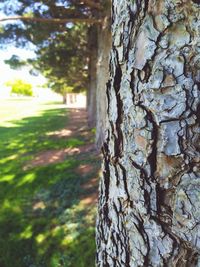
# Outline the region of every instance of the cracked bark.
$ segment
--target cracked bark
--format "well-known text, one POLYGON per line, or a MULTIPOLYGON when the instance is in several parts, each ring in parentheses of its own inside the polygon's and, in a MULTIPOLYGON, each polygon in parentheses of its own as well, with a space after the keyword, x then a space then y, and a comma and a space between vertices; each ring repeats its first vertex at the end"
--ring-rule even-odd
POLYGON ((109 123, 106 134, 106 139, 103 149, 104 160, 102 166, 102 178, 100 184, 99 206, 97 224, 97 267, 107 266, 126 267, 150 266, 154 267, 163 266, 200 266, 200 171, 199 167, 200 163, 200 96, 200 6, 198 1, 162 0, 158 1, 152 0, 112 0, 112 34, 113 40, 110 64, 110 78, 107 84, 108 118, 109 123))

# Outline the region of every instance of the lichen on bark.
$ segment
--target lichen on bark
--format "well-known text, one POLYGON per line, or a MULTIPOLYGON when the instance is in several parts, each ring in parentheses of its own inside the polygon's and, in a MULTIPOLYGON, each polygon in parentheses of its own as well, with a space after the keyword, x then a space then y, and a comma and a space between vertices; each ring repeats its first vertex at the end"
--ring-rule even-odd
POLYGON ((112 0, 112 30, 113 44, 111 52, 110 71, 110 78, 107 89, 108 107, 108 118, 109 124, 103 149, 104 160, 102 166, 103 174, 101 179, 97 228, 97 267, 112 266, 123 267, 154 266, 200 266, 200 212, 200 148, 199 144, 200 138, 200 46, 200 6, 195 1, 177 0, 112 0))

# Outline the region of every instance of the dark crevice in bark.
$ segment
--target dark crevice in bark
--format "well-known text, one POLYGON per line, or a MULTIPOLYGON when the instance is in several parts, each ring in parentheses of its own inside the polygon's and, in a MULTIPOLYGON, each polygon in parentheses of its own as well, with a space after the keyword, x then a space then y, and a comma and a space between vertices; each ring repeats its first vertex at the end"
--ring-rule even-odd
POLYGON ((144 168, 143 168, 138 164, 130 157, 129 158, 133 166, 134 167, 140 171, 142 176, 143 179, 144 177, 144 179, 147 183, 149 186, 150 184, 149 180, 148 182, 148 177, 147 173, 144 168))
POLYGON ((123 115, 123 103, 120 96, 120 89, 122 76, 122 72, 121 68, 119 64, 117 51, 115 51, 116 53, 116 62, 117 60, 114 79, 113 86, 116 94, 117 106, 117 114, 118 114, 116 122, 116 126, 117 136, 115 134, 115 155, 116 159, 120 158, 121 156, 122 151, 123 147, 123 134, 121 128, 122 119, 123 115))
POLYGON ((155 176, 155 175, 157 168, 157 151, 158 133, 158 127, 156 122, 151 111, 148 110, 144 105, 139 102, 138 105, 140 107, 146 112, 147 120, 151 123, 153 128, 152 130, 152 134, 151 136, 153 141, 152 146, 152 150, 150 154, 147 159, 150 165, 151 173, 151 177, 154 181, 156 179, 155 176))
MULTIPOLYGON (((193 106, 195 99, 195 98, 192 91, 189 91, 184 85, 183 87, 182 87, 185 92, 186 98, 185 104, 186 102, 186 108, 182 114, 182 116, 184 116, 186 112, 187 115, 187 118, 186 115, 184 120, 185 124, 185 127, 182 127, 181 124, 181 120, 180 122, 180 126, 181 130, 178 133, 178 143, 182 154, 184 158, 185 164, 185 173, 188 172, 188 173, 193 171, 194 163, 193 164, 192 159, 190 156, 187 151, 189 146, 192 141, 189 137, 190 135, 189 131, 191 128, 191 127, 188 123, 187 119, 188 119, 195 115, 196 117, 196 121, 197 125, 199 120, 200 120, 200 103, 197 105, 196 110, 193 110, 192 106, 193 106), (185 136, 187 141, 186 143, 184 136, 181 133, 181 132, 184 128, 185 132, 185 136), (187 114, 188 111, 189 114, 187 114)), ((186 59, 184 57, 184 59, 186 63, 186 59)), ((196 150, 198 151, 198 149, 196 146, 196 150)), ((186 64, 185 62, 184 66, 186 64)))
POLYGON ((103 216, 104 214, 103 218, 104 216, 105 221, 110 228, 111 224, 111 221, 109 217, 109 212, 108 203, 106 202, 103 207, 103 216))
POLYGON ((200 5, 200 0, 192 0, 193 3, 200 5))
POLYGON ((199 126, 200 124, 200 103, 199 103, 196 110, 196 115, 195 113, 196 117, 196 122, 199 126))
POLYGON ((137 221, 137 225, 135 222, 134 224, 136 228, 140 234, 144 242, 147 247, 147 252, 145 256, 143 253, 144 261, 144 265, 142 266, 150 266, 149 257, 150 249, 150 245, 149 238, 146 232, 145 233, 144 225, 143 227, 144 223, 144 222, 141 216, 137 215, 139 216, 134 215, 134 216, 137 221))
POLYGON ((160 121, 159 124, 170 122, 180 121, 182 119, 181 115, 179 118, 173 118, 160 121))
MULTIPOLYGON (((104 232, 104 227, 101 223, 100 228, 101 231, 100 232, 100 237, 103 242, 106 242, 105 235, 103 234, 104 232)), ((101 213, 100 214, 101 216, 101 213)))
POLYGON ((111 25, 115 24, 114 23, 115 18, 114 17, 115 12, 113 3, 111 6, 111 25))
MULTIPOLYGON (((185 140, 184 136, 181 133, 182 129, 183 131, 183 126, 182 128, 181 123, 179 123, 181 130, 177 133, 178 137, 178 142, 181 153, 183 156, 185 164, 184 169, 184 171, 185 173, 189 171, 190 168, 191 170, 190 163, 190 158, 187 152, 185 140)), ((188 135, 187 131, 188 133, 188 124, 186 120, 184 120, 186 125, 185 127, 185 131, 186 139, 188 135)))
POLYGON ((114 236, 115 232, 113 230, 111 234, 111 239, 113 243, 114 247, 116 250, 116 258, 119 254, 119 252, 118 245, 114 236))
POLYGON ((104 156, 104 165, 103 176, 105 188, 105 202, 103 207, 103 211, 104 217, 107 222, 107 223, 110 228, 111 222, 111 221, 109 217, 109 213, 108 202, 109 196, 110 178, 110 166, 109 168, 110 157, 108 145, 109 143, 109 133, 108 135, 107 142, 104 143, 102 151, 104 156))
MULTIPOLYGON (((128 58, 129 52, 131 48, 132 43, 130 38, 128 41, 128 43, 124 53, 124 58, 127 62, 128 58)), ((129 7, 129 9, 130 19, 128 23, 129 26, 127 27, 131 29, 132 32, 132 26, 133 28, 132 24, 133 26, 131 15, 131 11, 129 7)))
MULTIPOLYGON (((111 80, 109 80, 106 84, 106 91, 107 99, 108 103, 110 103, 110 96, 109 92, 111 87, 111 80)), ((109 110, 109 105, 107 107, 107 114, 109 114, 110 108, 109 110)))
POLYGON ((188 116, 189 117, 191 117, 193 114, 193 112, 191 108, 191 102, 190 104, 191 97, 190 92, 184 87, 186 86, 182 86, 182 87, 184 91, 186 96, 186 100, 185 105, 186 103, 186 108, 182 114, 183 114, 188 111, 190 112, 188 116))
POLYGON ((149 4, 149 0, 145 0, 144 9, 144 13, 147 14, 148 12, 149 4))
MULTIPOLYGON (((121 248, 122 247, 124 246, 124 242, 122 241, 121 234, 123 233, 119 232, 121 233, 116 232, 117 241, 121 244, 121 248)), ((118 246, 119 246, 119 245, 118 244, 118 246)))
POLYGON ((128 11, 130 18, 130 23, 131 21, 133 25, 135 21, 137 17, 136 18, 136 13, 132 13, 134 12, 131 10, 130 6, 128 6, 128 11))
POLYGON ((134 73, 133 74, 134 70, 131 74, 130 89, 131 87, 132 95, 132 100, 134 104, 135 102, 135 86, 134 73))
POLYGON ((125 263, 124 260, 122 260, 123 266, 130 267, 131 267, 130 264, 130 247, 129 242, 130 244, 129 236, 127 230, 126 231, 125 227, 121 233, 123 236, 123 240, 126 242, 121 242, 121 246, 123 247, 125 254, 125 263))
POLYGON ((116 185, 119 186, 120 182, 119 175, 117 169, 116 164, 112 165, 114 166, 116 179, 117 181, 116 180, 116 185))
POLYGON ((164 203, 164 194, 163 196, 164 191, 160 186, 158 182, 156 185, 156 201, 157 213, 159 217, 162 212, 162 209, 161 208, 164 203))
POLYGON ((104 263, 105 261, 104 266, 106 267, 110 267, 109 263, 108 265, 108 259, 107 261, 108 255, 107 251, 104 250, 104 256, 105 258, 104 263))
MULTIPOLYGON (((121 211, 122 213, 122 209, 120 206, 120 209, 117 209, 117 207, 115 203, 113 201, 113 207, 115 211, 116 215, 118 215, 121 211)), ((117 216, 117 228, 119 228, 119 216, 117 216)))
POLYGON ((163 35, 163 33, 160 33, 157 38, 156 40, 151 40, 150 38, 148 39, 155 43, 156 47, 152 56, 151 55, 151 59, 148 60, 146 64, 145 65, 149 62, 148 61, 150 62, 154 62, 155 61, 155 57, 157 56, 159 49, 161 49, 160 45, 159 44, 163 35))
POLYGON ((126 246, 126 259, 125 266, 127 267, 131 267, 130 264, 130 248, 128 244, 128 249, 126 246))
POLYGON ((122 164, 118 163, 119 166, 122 172, 122 176, 124 184, 124 188, 127 195, 127 200, 130 202, 128 203, 133 203, 131 202, 130 201, 130 196, 127 184, 127 179, 126 170, 123 166, 122 164))
POLYGON ((151 78, 151 68, 150 63, 152 63, 148 60, 144 67, 143 66, 143 70, 139 71, 141 70, 138 70, 138 77, 140 81, 140 82, 144 84, 144 83, 148 83, 149 81, 150 76, 151 78), (144 75, 144 77, 141 76, 144 75))

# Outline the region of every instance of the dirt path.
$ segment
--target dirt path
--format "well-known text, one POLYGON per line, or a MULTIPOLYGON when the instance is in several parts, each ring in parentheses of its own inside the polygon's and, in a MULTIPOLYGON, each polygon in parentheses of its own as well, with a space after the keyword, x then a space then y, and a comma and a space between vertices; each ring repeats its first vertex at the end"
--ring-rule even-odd
MULTIPOLYGON (((77 154, 90 152, 94 153, 96 152, 94 143, 89 142, 84 145, 75 147, 70 147, 61 149, 44 151, 36 155, 36 157, 25 166, 24 165, 24 170, 35 167, 40 166, 45 166, 50 164, 62 162, 68 156, 78 155, 77 154)), ((84 139, 91 136, 91 132, 89 130, 87 126, 87 114, 85 109, 81 108, 72 109, 69 109, 68 120, 66 127, 58 131, 48 133, 49 138, 55 138, 55 141, 60 138, 75 137, 79 135, 80 136, 81 135, 84 139)))
MULTIPOLYGON (((75 147, 70 147, 61 149, 44 151, 36 155, 34 159, 30 161, 24 166, 24 170, 32 169, 32 168, 40 166, 45 166, 56 163, 63 162, 69 156, 79 156, 86 160, 92 154, 100 161, 97 151, 96 151, 94 143, 91 143, 92 134, 87 125, 87 114, 85 109, 79 108, 74 109, 69 109, 67 123, 66 127, 58 131, 52 132, 48 134, 50 138, 55 138, 55 143, 58 138, 65 138, 65 139, 70 137, 74 138, 82 136, 84 140, 89 140, 83 145, 75 147)), ((98 184, 98 173, 96 175, 83 184, 82 189, 89 192, 86 194, 80 195, 80 203, 87 206, 92 204, 94 205, 97 201, 97 197, 98 195, 97 190, 92 189, 97 188, 98 184)), ((74 171, 81 176, 90 176, 94 171, 96 167, 92 166, 92 164, 82 164, 77 167, 78 168, 74 171)))

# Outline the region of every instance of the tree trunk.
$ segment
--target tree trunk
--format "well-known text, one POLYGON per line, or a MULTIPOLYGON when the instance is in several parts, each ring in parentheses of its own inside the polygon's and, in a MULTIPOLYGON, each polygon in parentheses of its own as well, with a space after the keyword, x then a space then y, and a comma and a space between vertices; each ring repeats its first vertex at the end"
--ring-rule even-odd
POLYGON ((68 104, 67 101, 67 93, 63 93, 62 96, 63 100, 63 104, 68 104))
POLYGON ((102 146, 105 134, 105 130, 107 125, 107 109, 106 86, 107 81, 108 83, 109 75, 109 56, 111 48, 111 28, 110 15, 111 11, 110 6, 110 1, 106 1, 108 2, 108 6, 106 8, 102 25, 98 27, 98 49, 97 72, 97 111, 96 134, 96 145, 99 150, 100 150, 101 146, 102 146))
POLYGON ((109 127, 106 134, 106 141, 103 148, 103 173, 100 185, 99 207, 97 229, 97 266, 102 267, 114 266, 118 267, 159 266, 177 266, 184 267, 200 266, 199 254, 200 250, 200 143, 200 56, 199 24, 200 10, 199 1, 183 0, 147 0, 113 0, 112 6, 113 14, 112 28, 113 42, 111 53, 110 73, 111 77, 107 87, 108 111, 109 127))
POLYGON ((94 25, 89 28, 88 33, 88 37, 89 57, 89 83, 87 95, 87 104, 88 120, 88 124, 90 128, 96 127, 96 101, 97 73, 97 27, 98 26, 94 25))

